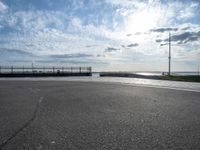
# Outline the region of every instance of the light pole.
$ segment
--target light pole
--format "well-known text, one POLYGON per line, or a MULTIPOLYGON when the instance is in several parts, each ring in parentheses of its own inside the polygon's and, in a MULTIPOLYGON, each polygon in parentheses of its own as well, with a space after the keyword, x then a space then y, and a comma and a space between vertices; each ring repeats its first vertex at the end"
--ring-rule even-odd
POLYGON ((163 46, 168 44, 169 46, 169 50, 168 55, 169 53, 168 60, 169 58, 168 67, 168 74, 170 77, 171 73, 171 34, 169 31, 169 36, 168 43, 162 44, 159 46, 163 46))
POLYGON ((168 70, 169 68, 168 73, 169 77, 171 74, 171 33, 169 31, 169 58, 168 56, 169 60, 169 65, 168 70))

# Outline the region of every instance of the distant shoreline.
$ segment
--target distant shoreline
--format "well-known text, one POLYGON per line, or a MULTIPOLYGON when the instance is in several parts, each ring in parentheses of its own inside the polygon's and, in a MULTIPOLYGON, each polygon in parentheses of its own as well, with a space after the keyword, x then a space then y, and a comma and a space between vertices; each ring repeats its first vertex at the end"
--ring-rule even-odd
POLYGON ((100 72, 100 77, 119 77, 136 78, 152 79, 159 80, 164 80, 177 81, 194 82, 200 82, 200 76, 198 75, 183 75, 185 76, 177 75, 169 75, 171 76, 165 75, 142 75, 135 73, 128 73, 112 72, 102 72, 101 74, 100 72))

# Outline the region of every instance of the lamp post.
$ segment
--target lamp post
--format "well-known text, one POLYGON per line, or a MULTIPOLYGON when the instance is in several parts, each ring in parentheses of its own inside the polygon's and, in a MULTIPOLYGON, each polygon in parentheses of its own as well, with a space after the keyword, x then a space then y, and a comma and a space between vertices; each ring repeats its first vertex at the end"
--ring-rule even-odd
POLYGON ((169 36, 168 43, 162 44, 159 46, 163 46, 168 44, 169 48, 169 50, 168 55, 169 53, 168 58, 169 59, 168 66, 168 74, 170 77, 171 73, 171 34, 169 31, 169 36))
POLYGON ((169 60, 169 65, 168 70, 169 68, 168 73, 169 77, 171 74, 171 33, 169 31, 169 58, 168 56, 169 60))

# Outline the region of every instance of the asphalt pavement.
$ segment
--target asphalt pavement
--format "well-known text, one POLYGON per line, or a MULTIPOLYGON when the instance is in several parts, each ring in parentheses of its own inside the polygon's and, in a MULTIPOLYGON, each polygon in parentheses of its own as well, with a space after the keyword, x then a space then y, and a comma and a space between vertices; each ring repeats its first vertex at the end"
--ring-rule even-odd
POLYGON ((118 83, 82 82, 58 81, 13 81, 5 80, 0 82, 0 149, 5 150, 84 150, 121 150, 172 149, 189 149, 196 150, 200 149, 200 92, 185 91, 173 89, 168 89, 129 85, 125 85, 118 83))

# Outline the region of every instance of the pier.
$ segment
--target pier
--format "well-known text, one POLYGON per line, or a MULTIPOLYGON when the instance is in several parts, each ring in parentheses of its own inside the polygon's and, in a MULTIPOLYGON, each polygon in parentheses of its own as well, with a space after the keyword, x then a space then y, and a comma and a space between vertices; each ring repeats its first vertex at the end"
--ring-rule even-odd
POLYGON ((91 76, 92 74, 92 67, 53 67, 27 67, 21 66, 23 67, 9 66, 0 66, 0 77, 40 77, 57 76, 91 76))

